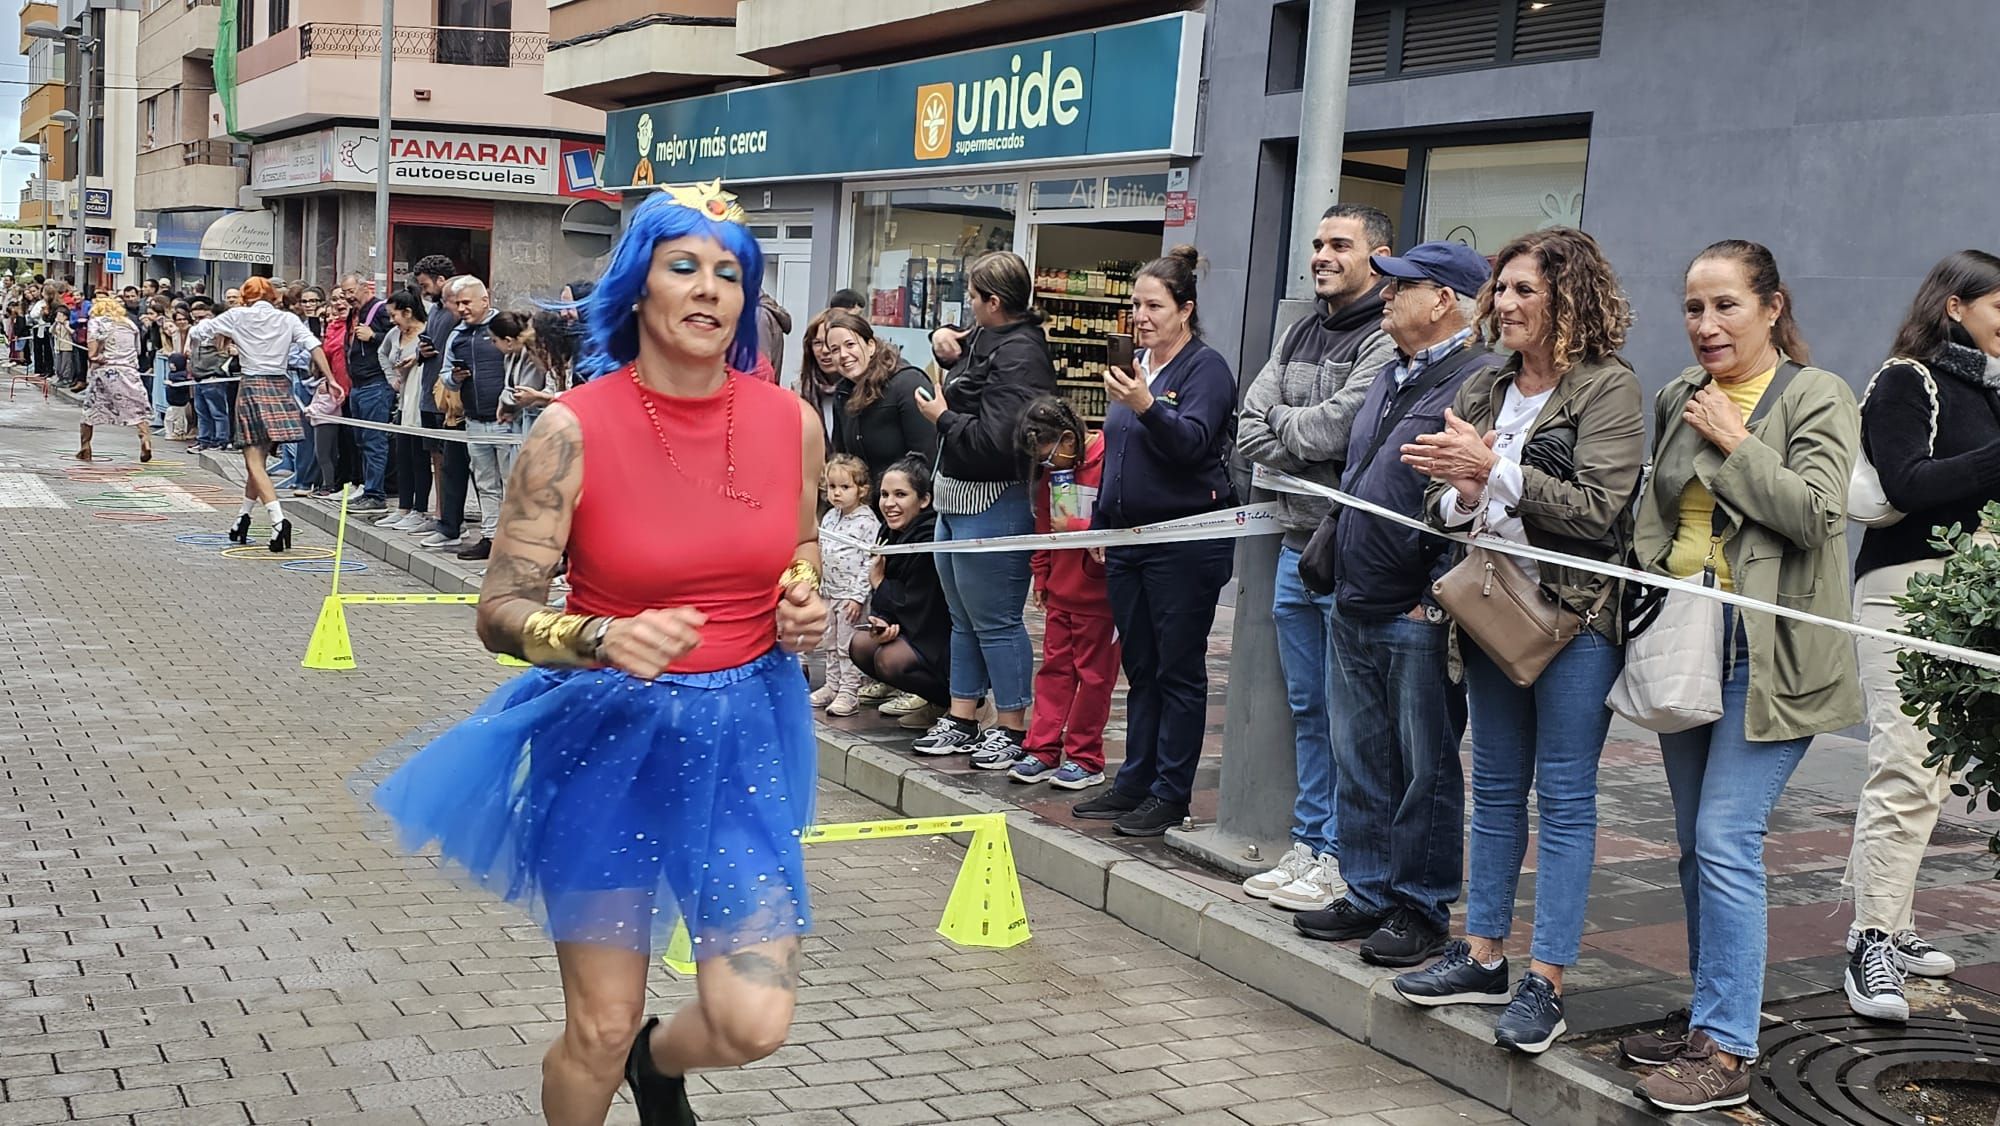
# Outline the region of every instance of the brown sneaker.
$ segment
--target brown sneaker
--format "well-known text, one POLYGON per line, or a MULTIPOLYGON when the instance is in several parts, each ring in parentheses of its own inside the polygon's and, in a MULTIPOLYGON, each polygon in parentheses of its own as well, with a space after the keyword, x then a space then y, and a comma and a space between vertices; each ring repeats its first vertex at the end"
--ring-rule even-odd
POLYGON ((1695 1031, 1679 1059, 1660 1068, 1636 1085, 1636 1093, 1654 1106, 1670 1112, 1695 1112, 1744 1104, 1749 1101, 1750 1073, 1747 1064, 1724 1065, 1715 1044, 1705 1032, 1695 1031))
POLYGON ((1682 1009, 1669 1014, 1661 1027, 1632 1034, 1620 1039, 1619 1044, 1622 1055, 1631 1063, 1648 1066, 1661 1066, 1674 1062, 1687 1048, 1689 1011, 1682 1009))

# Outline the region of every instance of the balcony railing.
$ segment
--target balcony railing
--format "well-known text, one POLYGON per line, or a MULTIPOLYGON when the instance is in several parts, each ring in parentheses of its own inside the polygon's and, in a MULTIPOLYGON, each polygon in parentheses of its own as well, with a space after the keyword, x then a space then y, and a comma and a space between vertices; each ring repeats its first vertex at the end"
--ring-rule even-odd
MULTIPOLYGON (((460 27, 395 27, 390 46, 395 58, 448 64, 493 67, 541 64, 545 59, 548 36, 544 33, 460 27)), ((382 45, 382 31, 378 25, 322 23, 309 23, 298 26, 300 57, 379 58, 382 45)))

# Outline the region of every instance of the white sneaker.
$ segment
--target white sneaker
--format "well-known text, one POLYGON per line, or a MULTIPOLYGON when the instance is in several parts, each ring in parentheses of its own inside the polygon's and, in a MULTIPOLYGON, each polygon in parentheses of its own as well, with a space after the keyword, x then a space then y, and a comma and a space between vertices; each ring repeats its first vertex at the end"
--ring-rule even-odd
POLYGON ((880 703, 894 698, 899 695, 898 690, 888 684, 877 681, 869 681, 857 692, 857 698, 861 701, 869 703, 880 703))
MULTIPOLYGON (((1952 956, 1934 947, 1912 929, 1896 932, 1891 937, 1891 945, 1897 960, 1906 973, 1923 977, 1948 977, 1956 972, 1957 964, 1952 956)), ((1851 955, 1859 944, 1861 932, 1858 927, 1849 926, 1845 948, 1851 955)))
POLYGON ((407 519, 410 513, 398 510, 391 509, 388 513, 372 522, 374 526, 384 528, 392 528, 399 525, 407 519))
POLYGON ((1338 877, 1338 860, 1330 854, 1321 854, 1300 878, 1270 894, 1267 901, 1272 905, 1285 910, 1300 911, 1324 910, 1339 899, 1346 887, 1338 877))
POLYGON ((835 717, 847 717, 856 714, 859 710, 859 704, 854 694, 849 692, 843 692, 836 695, 826 709, 828 715, 835 717))
POLYGON ((1274 868, 1244 881, 1242 888, 1247 895, 1259 899, 1267 899, 1275 892, 1300 878, 1314 864, 1314 856, 1309 846, 1303 843, 1294 843, 1274 868))
POLYGON ((1909 1019, 1909 1005, 1903 989, 1904 974, 1892 938, 1880 931, 1869 931, 1857 938, 1857 949, 1851 952, 1844 976, 1844 987, 1851 1008, 1855 1013, 1868 1018, 1902 1023, 1909 1019))
POLYGON ((812 691, 809 696, 809 703, 815 708, 824 708, 834 699, 837 693, 833 685, 822 685, 821 687, 812 691))
POLYGON ((885 716, 900 717, 919 711, 930 706, 923 697, 909 693, 903 693, 893 697, 878 707, 878 711, 885 716))
POLYGON ((387 526, 392 530, 408 532, 423 528, 431 527, 431 522, 427 516, 422 513, 413 511, 401 514, 398 519, 387 526))

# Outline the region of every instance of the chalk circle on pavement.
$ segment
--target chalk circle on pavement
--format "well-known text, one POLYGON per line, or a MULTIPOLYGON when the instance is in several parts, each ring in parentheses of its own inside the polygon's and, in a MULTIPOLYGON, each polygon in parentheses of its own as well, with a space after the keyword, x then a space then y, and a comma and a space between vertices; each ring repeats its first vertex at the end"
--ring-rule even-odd
POLYGON ((77 503, 86 507, 130 511, 158 511, 172 508, 172 502, 164 497, 115 493, 101 493, 79 498, 77 503))
POLYGON ((312 560, 330 560, 334 555, 333 549, 321 547, 298 547, 282 553, 270 552, 266 546, 251 544, 228 548, 220 553, 225 556, 231 558, 286 562, 312 560))
POLYGON ((96 519, 127 523, 141 523, 166 522, 170 517, 156 512, 142 511, 102 510, 91 513, 96 519))
MULTIPOLYGON (((245 546, 233 544, 226 533, 197 532, 176 535, 176 541, 186 545, 224 549, 234 546, 245 546)), ((268 539, 270 528, 252 528, 249 533, 253 540, 268 539)))
MULTIPOLYGON (((313 574, 331 574, 336 570, 335 561, 328 559, 293 559, 282 564, 283 568, 289 571, 313 574)), ((368 568, 366 563, 349 560, 340 560, 337 568, 342 574, 365 572, 368 568)))

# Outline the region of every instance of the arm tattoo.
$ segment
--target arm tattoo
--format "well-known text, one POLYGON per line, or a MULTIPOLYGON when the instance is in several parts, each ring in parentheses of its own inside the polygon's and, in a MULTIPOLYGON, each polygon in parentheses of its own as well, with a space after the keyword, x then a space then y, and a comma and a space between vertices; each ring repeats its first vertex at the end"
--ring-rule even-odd
POLYGON ((782 963, 766 954, 755 950, 742 951, 725 956, 724 962, 735 975, 748 983, 768 988, 796 991, 800 983, 801 954, 797 945, 793 945, 783 957, 782 963))
POLYGON ((521 656, 521 629, 529 614, 546 607, 550 580, 566 549, 571 521, 582 481, 582 448, 580 428, 573 416, 565 411, 545 417, 522 447, 504 495, 492 554, 482 587, 478 618, 479 637, 489 650, 521 656))

